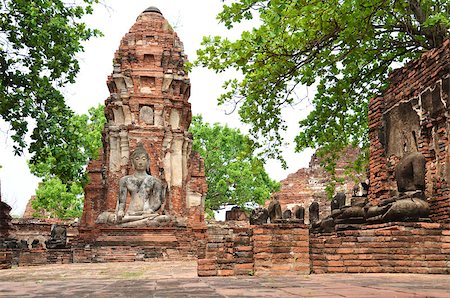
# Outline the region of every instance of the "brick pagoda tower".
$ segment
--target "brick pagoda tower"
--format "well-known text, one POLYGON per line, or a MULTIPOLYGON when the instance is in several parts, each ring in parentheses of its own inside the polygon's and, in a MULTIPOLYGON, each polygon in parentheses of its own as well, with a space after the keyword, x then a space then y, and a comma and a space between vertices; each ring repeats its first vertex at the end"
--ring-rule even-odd
POLYGON ((197 153, 191 151, 192 136, 188 131, 192 116, 189 100, 190 92, 190 81, 183 67, 187 59, 183 51, 183 45, 177 35, 159 10, 154 7, 150 7, 139 15, 136 22, 122 39, 119 47, 114 56, 114 69, 106 81, 111 95, 105 102, 105 113, 107 120, 103 133, 103 149, 99 158, 88 165, 90 182, 85 189, 85 202, 81 227, 95 227, 96 216, 105 211, 114 211, 117 203, 119 178, 132 173, 130 154, 136 147, 138 143, 142 143, 150 156, 150 174, 165 182, 169 188, 163 212, 191 225, 203 222, 203 199, 207 190, 203 161, 197 153))

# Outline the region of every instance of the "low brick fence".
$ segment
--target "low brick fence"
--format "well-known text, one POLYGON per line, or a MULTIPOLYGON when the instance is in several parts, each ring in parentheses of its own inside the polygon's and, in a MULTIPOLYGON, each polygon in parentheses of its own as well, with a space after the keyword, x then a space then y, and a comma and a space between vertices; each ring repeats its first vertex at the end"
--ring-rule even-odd
POLYGON ((207 229, 172 229, 168 228, 152 229, 132 229, 125 231, 110 229, 101 233, 96 242, 77 242, 67 249, 22 248, 0 250, 0 269, 8 269, 11 265, 26 266, 61 263, 139 261, 192 259, 198 257, 198 276, 272 275, 279 275, 321 273, 417 273, 450 274, 450 224, 428 223, 391 223, 362 226, 357 230, 349 230, 323 234, 309 234, 309 226, 295 223, 289 224, 271 224, 256 226, 241 224, 226 223, 209 225, 207 229))
POLYGON ((252 231, 251 227, 245 227, 221 225, 213 225, 208 227, 207 236, 207 241, 205 245, 205 254, 198 259, 198 276, 222 276, 245 275, 250 275, 254 274, 253 248, 252 231))
MULTIPOLYGON (((34 248, 29 242, 27 246, 18 246, 14 248, 0 248, 0 269, 7 269, 13 266, 30 266, 52 264, 85 263, 122 262, 166 260, 193 260, 204 254, 204 249, 206 233, 206 226, 191 228, 183 227, 149 228, 129 228, 125 229, 109 228, 91 230, 79 229, 84 238, 70 238, 66 248, 62 249, 46 249, 42 242, 34 248)), ((25 235, 27 240, 36 239, 36 231, 41 228, 45 233, 49 232, 42 227, 50 229, 50 225, 39 225, 31 231, 20 226, 23 231, 21 235, 25 235)), ((47 234, 43 241, 49 237, 47 234)), ((78 236, 78 228, 76 231, 78 236)))
POLYGON ((307 225, 299 224, 269 224, 267 225, 258 226, 253 229, 253 246, 255 267, 255 273, 259 275, 273 275, 296 274, 310 274, 309 239, 309 229, 307 225))
POLYGON ((299 224, 270 224, 259 226, 235 226, 226 224, 218 225, 208 226, 208 234, 204 257, 198 259, 198 276, 263 275, 309 274, 310 270, 309 245, 309 231, 307 225, 299 224))
POLYGON ((0 250, 0 269, 10 269, 12 265, 12 252, 10 251, 4 250, 0 250))
POLYGON ((310 240, 310 246, 312 273, 423 273, 450 274, 450 225, 434 223, 388 223, 384 224, 364 226, 357 230, 350 230, 327 234, 312 234, 310 240))

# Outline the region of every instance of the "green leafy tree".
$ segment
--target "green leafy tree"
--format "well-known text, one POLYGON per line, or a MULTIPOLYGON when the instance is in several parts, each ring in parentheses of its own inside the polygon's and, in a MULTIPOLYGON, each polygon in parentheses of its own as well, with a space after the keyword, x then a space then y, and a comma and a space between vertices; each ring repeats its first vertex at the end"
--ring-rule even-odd
POLYGON ((31 163, 37 163, 46 158, 41 149, 61 145, 60 131, 66 128, 67 124, 73 113, 66 105, 59 88, 68 83, 73 83, 76 75, 80 69, 75 55, 83 50, 82 42, 100 34, 97 30, 88 29, 81 19, 84 15, 92 13, 92 6, 99 0, 77 0, 73 1, 51 0, 5 0, 0 2, 0 118, 10 125, 15 154, 21 154, 25 148, 29 148, 30 153, 34 154, 31 163), (25 137, 31 129, 31 141, 28 147, 25 137))
POLYGON ((205 203, 208 210, 216 210, 226 204, 233 204, 243 207, 247 203, 253 203, 262 204, 269 198, 271 193, 279 189, 279 184, 271 179, 265 171, 263 161, 255 156, 253 143, 248 136, 243 135, 238 129, 233 129, 226 126, 222 126, 217 123, 212 125, 204 123, 201 116, 194 116, 190 127, 190 131, 193 135, 193 150, 197 151, 204 158, 206 177, 208 185, 208 191, 205 203))
POLYGON ((52 217, 65 218, 76 217, 81 216, 83 200, 83 188, 88 181, 85 169, 89 160, 97 158, 99 149, 102 145, 101 138, 101 133, 106 121, 104 114, 104 105, 99 105, 98 107, 89 109, 89 114, 74 115, 69 119, 67 127, 66 125, 63 130, 56 131, 61 135, 57 136, 62 140, 57 146, 48 146, 40 149, 45 158, 36 163, 29 163, 30 170, 35 175, 43 178, 36 193, 36 198, 33 202, 32 205, 35 210, 43 210, 52 217))
POLYGON ((36 198, 32 202, 33 209, 37 211, 33 216, 40 216, 41 214, 45 214, 53 218, 59 218, 63 219, 81 217, 83 206, 83 195, 82 197, 83 187, 78 183, 65 184, 57 177, 53 177, 43 181, 36 191, 36 198))
POLYGON ((299 133, 295 140, 297 152, 309 147, 319 149, 319 154, 325 162, 329 171, 333 172, 340 152, 349 145, 364 147, 363 154, 357 164, 360 169, 364 168, 361 161, 367 160, 368 136, 368 100, 386 87, 387 77, 392 67, 419 57, 421 53, 439 46, 450 34, 450 0, 323 0, 301 1, 279 0, 262 1, 252 0, 239 0, 225 6, 217 19, 230 29, 242 21, 259 18, 258 26, 241 34, 240 38, 234 41, 221 37, 204 37, 196 64, 205 66, 218 72, 234 68, 242 73, 242 79, 232 79, 225 83, 226 92, 219 98, 219 103, 233 103, 238 106, 240 119, 251 126, 251 136, 256 140, 261 140, 270 156, 280 158, 279 146, 283 141, 280 133, 286 126, 281 114, 282 108, 296 103, 296 91, 299 86, 317 86, 317 91, 312 102, 313 109, 307 117, 299 122, 299 133))

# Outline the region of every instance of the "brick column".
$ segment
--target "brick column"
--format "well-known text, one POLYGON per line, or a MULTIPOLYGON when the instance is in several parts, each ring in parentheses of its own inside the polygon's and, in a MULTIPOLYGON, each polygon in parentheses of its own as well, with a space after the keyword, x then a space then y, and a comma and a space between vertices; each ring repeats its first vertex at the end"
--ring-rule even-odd
POLYGON ((256 275, 276 275, 299 274, 310 274, 309 241, 309 230, 307 225, 299 224, 271 224, 269 225, 255 226, 253 230, 254 269, 256 275))

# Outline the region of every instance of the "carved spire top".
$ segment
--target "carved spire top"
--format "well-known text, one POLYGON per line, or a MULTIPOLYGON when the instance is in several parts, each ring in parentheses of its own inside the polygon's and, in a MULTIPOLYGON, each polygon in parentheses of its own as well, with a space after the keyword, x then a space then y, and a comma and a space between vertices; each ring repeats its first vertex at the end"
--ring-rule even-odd
POLYGON ((161 11, 156 7, 155 6, 151 6, 149 7, 142 12, 145 13, 150 12, 154 13, 157 13, 161 15, 162 15, 161 11))

